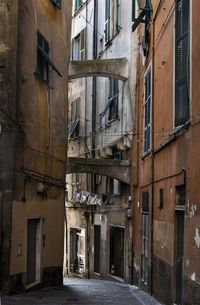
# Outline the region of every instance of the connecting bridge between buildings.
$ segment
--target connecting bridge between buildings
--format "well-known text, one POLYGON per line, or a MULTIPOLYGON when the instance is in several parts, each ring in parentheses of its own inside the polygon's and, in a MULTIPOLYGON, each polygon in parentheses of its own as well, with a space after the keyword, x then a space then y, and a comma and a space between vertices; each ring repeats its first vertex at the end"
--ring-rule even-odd
POLYGON ((120 161, 122 160, 102 159, 95 159, 79 158, 69 157, 67 163, 67 174, 76 173, 84 173, 97 174, 111 177, 127 184, 131 183, 130 182, 130 165, 129 161, 125 160, 120 161))

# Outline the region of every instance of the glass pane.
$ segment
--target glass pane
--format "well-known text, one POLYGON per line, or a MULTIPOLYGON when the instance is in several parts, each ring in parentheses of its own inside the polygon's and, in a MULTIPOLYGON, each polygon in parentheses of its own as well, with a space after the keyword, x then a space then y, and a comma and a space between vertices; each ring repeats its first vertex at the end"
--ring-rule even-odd
POLYGON ((115 194, 119 194, 119 181, 115 179, 114 178, 113 192, 115 194))
POLYGON ((80 100, 77 100, 76 103, 76 118, 77 120, 80 116, 80 100))
POLYGON ((76 104, 75 103, 77 102, 72 102, 71 105, 71 121, 74 121, 76 117, 76 104))

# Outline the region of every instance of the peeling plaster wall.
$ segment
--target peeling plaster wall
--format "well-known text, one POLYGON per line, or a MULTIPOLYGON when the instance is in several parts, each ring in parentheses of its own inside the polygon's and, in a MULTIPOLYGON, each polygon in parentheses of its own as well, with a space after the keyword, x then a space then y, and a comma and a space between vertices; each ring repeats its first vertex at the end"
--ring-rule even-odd
MULTIPOLYGON (((176 212, 174 211, 176 203, 176 187, 185 183, 183 174, 164 179, 151 185, 152 177, 152 166, 154 166, 153 179, 157 180, 180 172, 183 167, 186 172, 186 192, 184 234, 184 305, 198 304, 200 297, 200 209, 199 180, 200 160, 199 153, 200 147, 198 136, 200 131, 199 118, 200 107, 199 102, 200 86, 198 80, 200 64, 198 58, 200 47, 198 35, 200 23, 198 13, 200 6, 199 1, 190 1, 192 10, 191 17, 191 88, 191 97, 190 101, 191 117, 190 124, 181 131, 173 134, 174 128, 174 22, 174 10, 169 14, 173 1, 163 1, 155 21, 155 36, 156 40, 154 58, 154 118, 154 136, 154 154, 149 154, 145 158, 143 154, 144 100, 144 75, 152 61, 153 28, 150 26, 150 41, 149 56, 144 67, 140 61, 140 67, 137 97, 139 101, 139 170, 137 182, 136 162, 132 169, 132 182, 139 185, 135 189, 134 209, 135 213, 134 220, 135 266, 141 268, 141 214, 142 192, 149 191, 150 220, 152 216, 151 212, 153 204, 153 248, 151 248, 151 238, 149 242, 149 280, 148 291, 153 284, 152 292, 162 303, 167 304, 176 303, 176 261, 175 254, 176 246, 175 242, 176 232, 176 212), (164 207, 160 210, 160 189, 163 189, 164 199, 164 207), (163 31, 161 29, 168 13, 169 15, 163 31), (151 283, 151 275, 153 275, 153 283, 151 283), (150 253, 153 252, 153 260, 150 253), (152 189, 153 191, 153 203, 152 200, 152 189), (152 158, 155 159, 152 165, 152 158), (145 187, 146 183, 150 185, 145 187), (153 264, 153 270, 150 269, 153 264)), ((136 282, 140 284, 141 273, 135 267, 136 282)), ((137 153, 134 138, 133 146, 133 160, 137 159, 137 153)), ((153 17, 156 12, 159 1, 154 0, 153 5, 153 17)), ((152 221, 149 227, 149 234, 151 233, 152 221)), ((152 146, 152 135, 151 137, 151 148, 152 146)))
MULTIPOLYGON (((124 0, 120 2, 121 14, 121 18, 120 22, 121 28, 119 32, 112 40, 110 44, 105 44, 105 0, 98 0, 98 29, 97 38, 99 59, 109 59, 125 57, 128 61, 128 72, 129 80, 123 82, 119 80, 119 116, 104 128, 100 130, 100 123, 99 116, 108 102, 109 94, 109 82, 108 78, 98 77, 97 82, 96 124, 96 133, 95 137, 96 145, 96 158, 109 158, 112 154, 112 147, 117 145, 122 152, 122 160, 130 160, 131 135, 123 137, 126 132, 132 133, 134 125, 136 62, 136 55, 138 47, 137 33, 132 33, 131 26, 132 22, 131 15, 132 2, 128 0, 124 0)), ((90 276, 93 276, 93 263, 94 259, 92 250, 93 248, 93 228, 95 224, 101 224, 102 228, 101 253, 102 257, 101 266, 101 277, 108 277, 109 261, 109 248, 110 224, 125 227, 125 281, 130 282, 131 278, 130 274, 131 256, 131 239, 129 234, 131 232, 131 222, 127 216, 127 209, 131 207, 128 199, 129 185, 122 184, 123 195, 119 196, 111 196, 111 206, 103 206, 105 218, 104 222, 100 221, 99 216, 102 213, 96 208, 94 215, 94 223, 90 225, 89 237, 90 241, 90 261, 89 266, 90 276)), ((79 138, 69 140, 69 156, 91 158, 92 133, 92 78, 82 78, 70 82, 69 87, 69 99, 70 103, 80 98, 80 109, 79 138)), ((93 59, 93 33, 94 11, 94 1, 90 0, 76 13, 73 10, 72 31, 72 38, 76 37, 85 26, 86 28, 86 60, 93 59)), ((90 192, 91 182, 90 175, 79 174, 79 183, 76 187, 85 188, 90 192)), ((100 183, 97 183, 97 193, 102 194, 106 194, 106 177, 102 177, 100 183)), ((78 209, 72 212, 67 210, 70 215, 68 227, 73 223, 71 214, 76 215, 77 219, 81 221, 78 209)), ((71 197, 72 175, 67 175, 69 200, 71 197)), ((69 112, 69 122, 71 119, 71 113, 69 112)))
POLYGON ((5 65, 4 78, 0 92, 1 100, 1 106, 7 114, 7 119, 3 116, 5 126, 0 140, 1 152, 0 168, 2 173, 6 165, 10 177, 3 175, 1 176, 3 199, 6 203, 3 207, 4 224, 3 229, 3 237, 1 256, 1 265, 3 265, 1 276, 3 290, 8 293, 23 290, 27 284, 27 219, 38 218, 42 221, 41 228, 42 232, 40 238, 42 244, 41 251, 41 278, 36 278, 44 285, 55 285, 62 282, 62 277, 64 226, 64 204, 65 190, 64 186, 65 180, 66 148, 65 142, 66 136, 68 63, 69 63, 70 45, 71 1, 62 1, 62 7, 60 11, 51 1, 41 0, 36 1, 32 0, 8 1, 1 1, 0 7, 1 23, 0 40, 4 41, 4 46, 9 45, 8 51, 4 54, 2 64, 0 61, 0 71, 5 65), (49 42, 50 50, 49 56, 63 77, 59 77, 55 71, 49 68, 49 84, 47 84, 36 75, 37 51, 37 33, 38 29, 49 42), (38 183, 44 183, 46 191, 42 195, 37 193, 38 183), (9 133, 14 134, 9 139, 5 136, 9 133), (18 253, 18 248, 21 248, 21 254, 18 253), (14 179, 10 176, 14 174, 14 179))
POLYGON ((11 248, 11 232, 12 210, 12 201, 14 194, 13 186, 14 180, 14 163, 16 151, 15 146, 16 137, 15 135, 16 125, 11 121, 16 119, 16 113, 17 103, 16 99, 17 85, 17 67, 16 63, 17 55, 17 40, 18 22, 17 24, 18 16, 18 0, 9 1, 7 0, 2 0, 0 4, 0 108, 1 106, 0 117, 1 130, 0 141, 0 221, 0 289, 9 290, 9 280, 10 260, 9 260, 11 248))

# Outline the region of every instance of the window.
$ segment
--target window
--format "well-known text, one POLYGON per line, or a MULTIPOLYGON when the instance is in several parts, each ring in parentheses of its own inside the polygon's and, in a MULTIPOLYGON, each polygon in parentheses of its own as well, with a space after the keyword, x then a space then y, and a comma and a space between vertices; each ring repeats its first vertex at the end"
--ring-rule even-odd
POLYGON ((147 154, 150 150, 150 133, 151 121, 150 117, 151 109, 151 69, 149 69, 145 77, 145 96, 144 115, 144 154, 147 154))
POLYGON ((100 115, 100 128, 102 128, 102 120, 103 118, 109 110, 108 116, 108 120, 110 121, 118 117, 118 104, 119 86, 119 81, 116 79, 110 78, 109 81, 109 99, 104 110, 100 115))
POLYGON ((108 43, 113 36, 120 30, 121 12, 121 0, 106 0, 105 5, 105 43, 108 43))
MULTIPOLYGON (((117 195, 121 195, 121 190, 122 190, 121 186, 121 182, 118 180, 114 179, 110 177, 106 177, 106 191, 108 194, 117 195)), ((112 156, 111 159, 118 160, 122 160, 122 154, 119 150, 118 152, 114 151, 112 156)))
POLYGON ((68 129, 68 133, 71 138, 74 138, 78 136, 79 134, 79 130, 80 112, 80 99, 77 100, 71 103, 71 123, 69 125, 68 129))
POLYGON ((85 60, 85 42, 86 44, 85 35, 85 29, 84 29, 73 39, 72 40, 72 60, 85 60))
POLYGON ((87 1, 85 0, 75 0, 74 5, 74 12, 78 11, 81 6, 87 1))
POLYGON ((151 13, 153 9, 152 6, 152 1, 150 0, 132 0, 132 21, 134 22, 132 27, 132 31, 134 32, 139 24, 141 23, 145 23, 145 27, 147 28, 149 27, 149 23, 151 20, 151 13), (137 11, 136 8, 136 7, 138 7, 137 11), (139 14, 136 13, 140 12, 139 13, 139 14))
POLYGON ((176 190, 175 203, 178 206, 185 206, 186 189, 185 185, 179 185, 181 186, 176 186, 176 190))
POLYGON ((49 78, 49 64, 47 58, 45 58, 49 56, 49 44, 45 38, 38 32, 37 35, 37 56, 37 72, 42 79, 48 82, 49 78))
POLYGON ((190 59, 189 61, 190 53, 190 47, 189 24, 190 20, 189 16, 190 12, 190 0, 176 0, 175 19, 176 20, 175 25, 175 125, 176 127, 185 123, 189 118, 189 86, 190 64, 190 59))
POLYGON ((73 173, 71 176, 72 180, 71 181, 71 201, 73 201, 75 197, 75 192, 77 189, 80 183, 79 180, 80 182, 80 178, 78 173, 73 173))
POLYGON ((36 70, 38 75, 45 81, 48 82, 49 80, 49 66, 51 66, 53 70, 55 70, 56 71, 58 75, 62 77, 61 73, 58 70, 50 59, 49 56, 49 52, 50 50, 48 41, 46 40, 42 34, 38 31, 37 34, 37 66, 36 70))
POLYGON ((118 115, 118 96, 119 90, 118 79, 116 79, 110 78, 109 81, 110 82, 109 99, 111 102, 109 108, 109 120, 115 119, 118 115))
POLYGON ((110 13, 110 0, 106 0, 105 3, 105 43, 107 43, 110 39, 110 16, 111 18, 110 13))
POLYGON ((56 5, 60 10, 61 8, 61 0, 51 0, 55 6, 56 5))
POLYGON ((164 200, 163 196, 164 198, 163 193, 163 189, 161 189, 159 190, 160 196, 160 201, 159 206, 160 210, 163 209, 164 205, 164 200))
POLYGON ((116 34, 121 28, 121 0, 115 0, 114 16, 114 20, 115 24, 114 29, 114 34, 116 34))

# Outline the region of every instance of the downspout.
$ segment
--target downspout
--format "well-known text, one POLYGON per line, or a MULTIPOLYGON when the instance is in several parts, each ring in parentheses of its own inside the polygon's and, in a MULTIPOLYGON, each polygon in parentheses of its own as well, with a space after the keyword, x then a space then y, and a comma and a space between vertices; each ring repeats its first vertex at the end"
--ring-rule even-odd
MULTIPOLYGON (((87 158, 88 153, 87 144, 87 92, 88 94, 87 86, 88 82, 87 81, 87 76, 85 79, 85 119, 86 117, 85 124, 85 157, 87 158)), ((86 41, 85 46, 85 58, 87 61, 88 56, 87 47, 87 30, 88 14, 88 3, 86 3, 86 27, 85 36, 86 34, 85 41, 86 41)), ((88 190, 88 174, 86 174, 86 190, 88 190)))
MULTIPOLYGON (((154 55, 155 55, 154 51, 155 33, 155 24, 153 20, 153 37, 152 56, 152 177, 152 181, 154 181, 154 55)), ((153 295, 153 269, 154 267, 153 258, 154 248, 153 250, 154 234, 153 224, 154 218, 154 185, 152 182, 152 198, 151 203, 152 207, 151 214, 151 295, 153 295)))
MULTIPOLYGON (((93 77, 92 94, 92 158, 95 158, 95 153, 96 143, 95 139, 96 133, 96 98, 97 96, 96 91, 97 85, 97 81, 96 77, 93 77)), ((94 18, 93 37, 93 59, 96 60, 97 60, 97 40, 98 22, 98 0, 94 0, 94 18)), ((92 184, 92 190, 95 194, 96 191, 96 189, 95 180, 96 180, 95 175, 93 175, 92 184)))
MULTIPOLYGON (((95 158, 95 153, 96 143, 95 139, 96 135, 96 98, 97 96, 96 91, 97 85, 97 81, 96 77, 93 77, 92 90, 92 158, 95 158)), ((98 35, 97 37, 98 27, 98 0, 94 0, 94 16, 93 37, 93 60, 97 60, 97 41, 98 35)), ((88 267, 87 265, 88 271, 88 279, 90 274, 89 270, 90 264, 89 265, 90 255, 90 246, 89 225, 89 217, 88 215, 87 224, 87 241, 88 261, 88 267)), ((96 194, 96 175, 93 174, 91 177, 92 177, 92 192, 96 194)), ((94 207, 92 207, 92 211, 91 220, 93 220, 94 212, 94 207)))
MULTIPOLYGON (((154 162, 154 82, 155 62, 155 21, 163 1, 164 0, 160 0, 155 13, 152 24, 153 28, 153 36, 152 55, 152 97, 151 95, 152 103, 152 182, 154 181, 154 169, 155 171, 154 162)), ((151 295, 153 295, 153 287, 154 269, 153 271, 154 265, 153 257, 154 251, 153 245, 154 241, 154 230, 153 226, 154 218, 154 183, 152 183, 152 196, 151 201, 152 201, 151 206, 152 204, 151 217, 151 295)))
POLYGON ((131 282, 132 286, 134 284, 133 280, 134 264, 134 246, 135 238, 134 233, 135 235, 134 228, 135 218, 136 200, 134 195, 135 189, 136 188, 138 187, 139 173, 139 123, 140 119, 139 114, 139 107, 140 87, 140 48, 141 32, 141 28, 139 25, 139 39, 138 58, 138 62, 136 88, 137 92, 136 96, 137 104, 137 111, 136 109, 137 115, 136 113, 137 119, 136 139, 136 180, 134 184, 132 184, 133 186, 132 192, 133 196, 132 213, 132 246, 131 266, 131 282))

